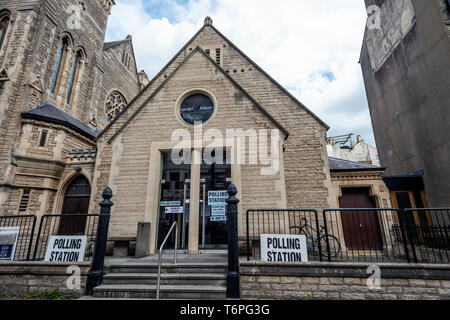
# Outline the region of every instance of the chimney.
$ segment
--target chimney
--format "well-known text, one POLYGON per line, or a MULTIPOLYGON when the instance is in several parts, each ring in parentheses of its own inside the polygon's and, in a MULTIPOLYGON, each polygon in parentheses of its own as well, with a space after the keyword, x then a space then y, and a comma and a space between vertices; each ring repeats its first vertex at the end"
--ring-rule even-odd
POLYGON ((142 88, 143 88, 150 82, 148 77, 145 71, 143 70, 141 70, 138 74, 139 78, 139 82, 142 90, 142 88))
POLYGON ((362 140, 360 135, 357 135, 357 143, 360 143, 362 140))

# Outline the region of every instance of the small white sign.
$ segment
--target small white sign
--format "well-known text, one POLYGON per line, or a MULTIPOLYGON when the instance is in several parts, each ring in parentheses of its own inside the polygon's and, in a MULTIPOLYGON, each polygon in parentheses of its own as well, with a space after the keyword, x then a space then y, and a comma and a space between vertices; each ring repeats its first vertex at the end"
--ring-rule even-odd
POLYGON ((167 207, 176 206, 180 206, 181 204, 181 202, 179 201, 162 201, 160 204, 161 207, 167 207))
POLYGON ((214 216, 225 216, 226 214, 226 207, 224 206, 212 206, 211 209, 211 215, 214 216))
POLYGON ((261 245, 261 260, 265 262, 308 262, 306 239, 306 235, 266 235, 260 235, 261 245))
POLYGON ((226 190, 224 191, 208 191, 208 205, 211 206, 224 206, 226 205, 226 201, 225 201, 228 197, 227 191, 226 190))
POLYGON ((165 209, 165 213, 168 214, 179 214, 183 213, 183 207, 166 207, 165 209))
POLYGON ((82 262, 84 259, 85 250, 86 246, 87 238, 86 236, 51 236, 47 249, 45 257, 45 261, 52 262, 82 262))
POLYGON ((211 218, 210 216, 210 221, 213 222, 218 222, 227 221, 227 217, 225 216, 212 216, 211 218))
POLYGON ((20 231, 20 227, 0 227, 0 260, 13 261, 15 253, 18 236, 20 231))

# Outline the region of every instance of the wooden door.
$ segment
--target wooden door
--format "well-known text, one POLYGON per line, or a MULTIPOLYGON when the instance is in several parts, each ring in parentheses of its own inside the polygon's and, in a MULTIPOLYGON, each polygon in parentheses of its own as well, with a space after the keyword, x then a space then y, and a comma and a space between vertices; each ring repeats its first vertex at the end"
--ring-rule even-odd
MULTIPOLYGON (((379 221, 377 211, 358 210, 356 211, 342 211, 341 214, 342 225, 346 244, 349 249, 354 250, 382 250, 383 245, 379 221)), ((348 208, 377 208, 374 199, 370 196, 368 188, 342 188, 342 196, 339 200, 341 209, 348 208)))
MULTIPOLYGON (((80 176, 74 180, 68 188, 65 195, 62 213, 63 215, 68 214, 72 215, 81 214, 88 214, 91 188, 88 180, 84 176, 80 176)), ((61 217, 59 232, 60 235, 80 235, 85 233, 85 230, 87 217, 83 216, 79 217, 74 217, 61 217)))

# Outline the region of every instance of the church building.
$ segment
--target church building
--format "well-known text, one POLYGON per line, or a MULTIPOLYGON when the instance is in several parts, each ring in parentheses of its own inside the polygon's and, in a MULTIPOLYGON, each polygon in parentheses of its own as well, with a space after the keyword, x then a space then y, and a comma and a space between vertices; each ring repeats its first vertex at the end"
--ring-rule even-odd
MULTIPOLYGON (((239 202, 238 231, 242 239, 246 234, 245 214, 248 209, 265 208, 306 208, 319 210, 339 206, 340 182, 332 180, 326 146, 327 125, 262 69, 219 31, 208 16, 201 28, 150 82, 143 71, 139 73, 136 65, 131 36, 119 41, 104 43, 106 27, 113 0, 0 0, 0 138, 0 215, 29 214, 59 214, 98 213, 103 190, 109 186, 113 192, 109 237, 111 247, 116 248, 136 241, 138 222, 150 223, 150 253, 155 253, 173 223, 178 222, 177 246, 195 255, 201 250, 226 248, 227 241, 225 200, 227 187, 232 183, 237 187, 239 202), (82 22, 77 24, 72 15, 71 5, 82 22)), ((383 208, 391 204, 384 194, 378 195, 379 188, 372 188, 370 193, 383 208)), ((341 177, 347 165, 351 172, 355 172, 355 163, 338 162, 341 177)), ((382 168, 357 167, 358 171, 378 171, 382 168)), ((359 185, 366 189, 368 197, 372 181, 359 185)), ((351 187, 353 182, 345 181, 345 188, 351 187)))

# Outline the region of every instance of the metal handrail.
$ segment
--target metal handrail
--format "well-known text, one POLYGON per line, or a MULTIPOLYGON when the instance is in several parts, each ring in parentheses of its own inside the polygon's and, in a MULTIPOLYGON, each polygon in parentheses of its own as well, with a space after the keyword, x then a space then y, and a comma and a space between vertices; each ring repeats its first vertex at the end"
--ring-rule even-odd
POLYGON ((156 299, 159 300, 160 298, 160 282, 161 272, 162 254, 165 244, 166 243, 174 228, 175 228, 175 239, 174 260, 174 264, 177 264, 177 250, 178 230, 178 223, 175 221, 170 229, 161 246, 159 250, 158 264, 157 285, 156 299))

